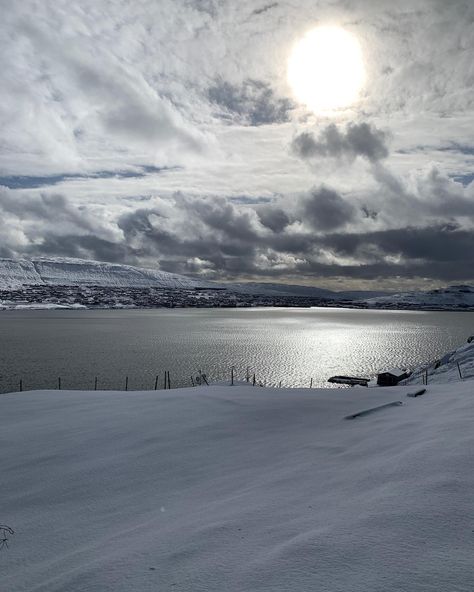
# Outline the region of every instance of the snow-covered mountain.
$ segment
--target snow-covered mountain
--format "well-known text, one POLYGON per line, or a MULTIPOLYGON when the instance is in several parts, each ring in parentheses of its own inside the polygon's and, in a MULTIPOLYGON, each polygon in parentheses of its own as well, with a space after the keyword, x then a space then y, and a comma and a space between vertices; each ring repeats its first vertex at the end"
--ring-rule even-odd
POLYGON ((318 298, 330 300, 352 300, 357 301, 365 299, 387 295, 386 291, 347 291, 337 292, 313 286, 273 283, 253 282, 248 282, 244 283, 237 283, 225 284, 228 289, 235 292, 249 294, 261 294, 279 296, 297 296, 313 298, 318 298))
POLYGON ((370 298, 365 301, 370 307, 376 306, 379 307, 390 306, 412 308, 444 308, 448 309, 459 308, 469 308, 474 307, 474 287, 467 285, 456 285, 443 288, 437 289, 426 292, 405 292, 370 298))
POLYGON ((199 280, 180 275, 152 269, 147 269, 126 265, 67 258, 35 258, 31 259, 0 259, 0 290, 17 289, 27 285, 90 285, 112 287, 131 287, 194 288, 219 287, 218 285, 204 280, 199 280))
POLYGON ((19 289, 24 286, 31 285, 61 286, 90 285, 105 287, 124 287, 145 288, 150 287, 191 289, 196 288, 225 288, 230 292, 245 294, 259 294, 271 296, 294 296, 336 301, 341 300, 356 300, 385 295, 385 292, 335 292, 317 287, 270 283, 228 283, 222 284, 157 270, 126 265, 71 258, 52 257, 48 258, 42 257, 29 259, 0 259, 0 290, 19 289))
POLYGON ((118 288, 147 288, 152 287, 172 289, 193 289, 197 288, 226 289, 228 293, 258 295, 273 297, 294 297, 311 298, 343 305, 348 301, 370 308, 402 308, 419 309, 428 308, 463 309, 474 308, 474 286, 460 285, 424 292, 389 293, 385 292, 354 291, 336 292, 318 287, 271 283, 217 283, 158 270, 127 265, 71 258, 49 257, 28 259, 0 258, 0 290, 18 290, 25 286, 92 286, 118 288))

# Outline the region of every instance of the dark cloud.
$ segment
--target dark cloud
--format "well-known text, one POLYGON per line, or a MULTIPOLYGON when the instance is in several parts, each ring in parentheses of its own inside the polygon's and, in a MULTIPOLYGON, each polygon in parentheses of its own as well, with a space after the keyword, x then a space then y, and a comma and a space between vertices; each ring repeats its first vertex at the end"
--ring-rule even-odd
POLYGON ((221 108, 220 117, 242 125, 259 126, 269 124, 285 122, 289 120, 289 113, 293 107, 290 99, 277 97, 271 87, 263 81, 247 79, 240 85, 235 85, 223 80, 218 80, 208 91, 208 97, 213 104, 221 108))
POLYGON ((311 159, 315 157, 328 157, 353 160, 359 156, 365 158, 371 162, 376 162, 387 157, 389 153, 386 143, 387 139, 386 133, 365 122, 359 124, 349 123, 343 132, 334 123, 325 127, 317 137, 311 132, 303 132, 296 136, 292 143, 292 148, 295 154, 304 159, 311 159))
POLYGON ((308 222, 315 230, 324 231, 330 231, 343 226, 354 219, 355 211, 353 206, 347 202, 336 192, 325 187, 311 190, 302 200, 303 214, 303 220, 308 222))
POLYGON ((138 250, 142 250, 150 255, 171 257, 176 261, 197 256, 210 261, 218 266, 222 265, 225 258, 244 257, 253 257, 259 240, 255 226, 256 216, 253 210, 239 209, 225 200, 195 199, 186 198, 178 194, 175 198, 173 221, 157 209, 141 209, 122 215, 118 221, 118 226, 123 233, 127 244, 135 245, 138 250))
POLYGON ((85 206, 75 206, 64 195, 47 193, 35 194, 19 193, 0 187, 0 218, 1 222, 0 245, 0 256, 52 255, 78 257, 110 261, 137 261, 131 247, 115 240, 113 228, 109 227, 105 214, 96 208, 90 209, 85 206))
POLYGON ((268 205, 259 208, 257 211, 260 222, 267 228, 276 233, 282 232, 286 226, 290 225, 290 219, 287 213, 280 208, 272 205, 268 205))
POLYGON ((371 220, 371 210, 367 209, 369 219, 362 216, 360 207, 355 207, 336 191, 327 187, 318 187, 289 201, 283 198, 268 204, 240 204, 221 198, 191 196, 178 193, 166 199, 155 198, 149 207, 138 207, 131 202, 111 221, 108 211, 75 206, 62 195, 24 194, 4 189, 0 193, 0 256, 57 255, 135 264, 155 264, 158 260, 162 269, 224 279, 239 277, 266 277, 287 281, 292 278, 307 282, 316 277, 376 280, 383 278, 428 278, 441 281, 470 280, 474 266, 474 233, 457 222, 442 223, 423 220, 406 228, 380 228, 380 219, 371 220), (375 225, 379 226, 378 230, 366 231, 375 225))
POLYGON ((392 258, 399 258, 407 268, 415 264, 424 266, 426 275, 431 273, 430 265, 444 262, 454 264, 458 271, 462 270, 467 275, 471 274, 472 264, 474 260, 474 233, 469 230, 464 230, 454 223, 447 223, 424 227, 412 227, 379 231, 361 234, 351 233, 326 235, 321 242, 342 257, 350 256, 362 259, 372 259, 383 260, 388 256, 392 258))
POLYGON ((0 188, 0 207, 3 215, 8 214, 12 215, 18 220, 42 223, 47 222, 56 225, 72 225, 83 230, 92 230, 95 226, 92 216, 88 215, 84 208, 80 208, 74 207, 62 194, 53 194, 25 195, 20 198, 19 196, 10 191, 0 188))
MULTIPOLYGON (((306 233, 283 225, 286 220, 279 210, 265 212, 263 219, 271 222, 263 226, 272 233, 258 233, 248 219, 228 210, 223 209, 209 217, 205 210, 198 207, 193 210, 202 214, 198 222, 193 217, 193 225, 199 227, 200 223, 210 224, 206 232, 189 232, 186 238, 173 232, 165 232, 150 221, 151 212, 132 213, 126 216, 127 224, 120 223, 130 241, 139 240, 142 253, 152 254, 165 261, 168 271, 185 272, 203 265, 199 261, 196 265, 195 256, 206 262, 205 267, 213 269, 213 277, 230 278, 234 276, 256 276, 282 278, 296 277, 309 279, 314 276, 341 277, 360 279, 428 277, 444 281, 470 279, 474 263, 474 233, 453 224, 441 224, 419 228, 415 227, 360 233, 335 232, 327 234, 306 233), (215 232, 214 221, 222 222, 227 217, 226 229, 215 232), (239 219, 239 233, 230 227, 239 219), (331 252, 331 263, 327 263, 324 256, 331 252), (277 221, 281 216, 281 223, 273 224, 272 215, 277 221), (347 259, 358 262, 347 265, 347 259)), ((326 214, 333 224, 339 224, 340 210, 338 206, 332 212, 331 207, 334 202, 339 205, 339 196, 334 197, 328 189, 313 193, 313 201, 308 197, 309 204, 330 205, 326 214)))
POLYGON ((67 234, 62 236, 56 235, 50 235, 46 237, 39 243, 29 245, 23 252, 24 255, 29 255, 33 256, 38 254, 55 256, 59 255, 69 257, 111 262, 112 263, 120 263, 137 264, 139 260, 134 250, 127 244, 106 240, 91 234, 81 235, 73 234, 69 235, 67 234))
POLYGON ((239 208, 229 203, 225 198, 202 199, 188 198, 179 194, 177 197, 177 205, 190 215, 191 220, 194 217, 202 222, 215 233, 219 233, 234 240, 245 241, 255 241, 258 235, 257 218, 253 209, 247 208, 239 208))

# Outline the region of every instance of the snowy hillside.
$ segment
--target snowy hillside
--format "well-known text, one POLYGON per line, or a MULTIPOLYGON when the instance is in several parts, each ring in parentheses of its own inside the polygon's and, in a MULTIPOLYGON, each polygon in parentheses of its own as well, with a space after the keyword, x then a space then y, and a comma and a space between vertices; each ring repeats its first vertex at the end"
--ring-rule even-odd
POLYGON ((474 286, 458 285, 433 290, 426 292, 410 292, 386 295, 367 299, 366 302, 371 307, 376 306, 381 307, 388 306, 418 308, 444 308, 448 309, 463 308, 474 308, 474 286))
POLYGON ((277 283, 248 282, 244 283, 235 283, 225 284, 228 289, 240 293, 264 294, 273 295, 291 295, 296 296, 318 298, 337 301, 340 300, 352 300, 357 301, 369 298, 383 296, 387 295, 387 292, 379 291, 345 291, 337 292, 313 286, 309 286, 277 283))
POLYGON ((228 283, 222 284, 157 270, 118 264, 79 259, 54 257, 50 258, 18 259, 0 259, 0 290, 20 289, 24 286, 62 286, 91 285, 103 287, 145 288, 154 287, 176 289, 199 288, 226 288, 229 293, 256 295, 264 295, 272 297, 297 297, 331 301, 348 300, 359 300, 372 296, 381 296, 384 292, 335 292, 317 287, 266 283, 228 283))
POLYGON ((12 289, 19 288, 25 285, 88 285, 119 287, 152 287, 175 288, 216 287, 216 284, 158 270, 140 268, 131 266, 77 259, 63 258, 38 258, 29 260, 0 259, 0 289, 12 289))
POLYGON ((169 590, 184 592, 312 592, 390 592, 465 591, 472 589, 472 514, 474 423, 473 381, 431 386, 422 398, 406 398, 410 387, 335 390, 281 389, 224 386, 155 392, 117 392, 37 391, 0 396, 0 432, 2 437, 0 508, 0 522, 15 529, 0 557, 2 590, 13 592, 46 592, 83 591, 117 592, 169 590), (398 400, 403 403, 351 421, 345 415, 398 400))
POLYGON ((450 382, 455 382, 464 379, 474 379, 474 338, 472 341, 464 344, 456 350, 446 353, 441 359, 427 365, 416 368, 408 379, 402 382, 404 384, 424 384, 428 379, 428 385, 450 382))

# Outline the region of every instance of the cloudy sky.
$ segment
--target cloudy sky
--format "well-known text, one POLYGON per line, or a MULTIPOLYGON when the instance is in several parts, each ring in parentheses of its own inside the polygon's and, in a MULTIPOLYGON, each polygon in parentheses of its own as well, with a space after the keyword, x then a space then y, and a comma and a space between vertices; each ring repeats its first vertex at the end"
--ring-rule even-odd
MULTIPOLYGON (((165 0, 1 0, 0 96, 0 257, 65 256, 135 264, 216 279, 292 282, 332 288, 423 288, 474 280, 474 2, 468 0, 165 0), (360 43, 366 79, 356 102, 332 111, 316 112, 302 104, 287 80, 287 62, 295 45, 310 29, 322 26, 341 27, 360 43)), ((317 90, 320 79, 310 82, 317 90)))

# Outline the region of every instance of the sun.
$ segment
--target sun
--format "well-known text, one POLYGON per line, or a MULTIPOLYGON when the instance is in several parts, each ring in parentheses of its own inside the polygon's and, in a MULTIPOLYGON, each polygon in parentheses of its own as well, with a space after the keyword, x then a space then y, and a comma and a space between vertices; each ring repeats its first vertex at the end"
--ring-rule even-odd
POLYGON ((288 81, 297 100, 305 105, 316 113, 333 111, 346 108, 357 102, 362 88, 365 82, 365 68, 361 47, 356 37, 342 28, 328 26, 318 27, 310 31, 294 46, 288 61, 288 81))

